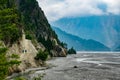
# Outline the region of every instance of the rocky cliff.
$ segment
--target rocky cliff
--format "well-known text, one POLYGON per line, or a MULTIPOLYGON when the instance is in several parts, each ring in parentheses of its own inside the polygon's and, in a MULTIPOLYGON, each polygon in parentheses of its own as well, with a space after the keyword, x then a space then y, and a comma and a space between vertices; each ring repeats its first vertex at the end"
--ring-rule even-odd
MULTIPOLYGON (((16 0, 17 7, 20 14, 20 18, 22 25, 23 23, 23 28, 25 32, 26 36, 31 37, 30 40, 32 37, 32 41, 35 42, 34 40, 36 39, 37 41, 38 42, 44 46, 46 50, 48 50, 51 56, 66 56, 64 51, 60 45, 60 41, 58 39, 56 34, 51 28, 51 27, 46 18, 43 11, 42 10, 38 5, 38 2, 35 0, 16 0), (58 50, 57 53, 56 51, 57 50, 56 47, 61 49, 60 53, 58 50), (34 37, 35 39, 33 39, 34 37), (54 53, 52 52, 56 52, 54 53), (58 44, 55 44, 56 43, 58 44)), ((37 49, 40 48, 35 45, 35 46, 37 49)))
MULTIPOLYGON (((38 2, 35 0, 2 0, 0 4, 0 41, 2 41, 8 49, 7 53, 7 57, 11 56, 13 54, 17 54, 19 57, 18 61, 19 59, 21 62, 21 63, 18 67, 14 66, 10 67, 10 71, 11 73, 15 71, 17 71, 16 72, 25 70, 27 68, 33 67, 37 67, 41 65, 43 63, 39 62, 35 62, 37 61, 34 59, 39 50, 47 51, 51 57, 56 56, 54 57, 61 56, 66 56, 66 50, 61 46, 61 42, 58 39, 56 33, 52 30, 50 25, 47 20, 42 9, 38 6, 38 2)), ((8 60, 12 60, 10 59, 8 58, 8 60)))

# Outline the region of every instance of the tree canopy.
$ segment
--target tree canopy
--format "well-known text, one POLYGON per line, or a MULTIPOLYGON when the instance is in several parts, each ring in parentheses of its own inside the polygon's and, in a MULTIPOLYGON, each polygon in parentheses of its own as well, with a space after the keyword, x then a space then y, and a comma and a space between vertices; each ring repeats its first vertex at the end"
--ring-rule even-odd
POLYGON ((19 28, 19 21, 18 23, 19 19, 19 18, 16 7, 15 6, 13 3, 13 0, 11 2, 8 0, 1 0, 0 3, 0 40, 4 41, 5 44, 11 44, 18 40, 21 34, 19 33, 21 32, 19 28))

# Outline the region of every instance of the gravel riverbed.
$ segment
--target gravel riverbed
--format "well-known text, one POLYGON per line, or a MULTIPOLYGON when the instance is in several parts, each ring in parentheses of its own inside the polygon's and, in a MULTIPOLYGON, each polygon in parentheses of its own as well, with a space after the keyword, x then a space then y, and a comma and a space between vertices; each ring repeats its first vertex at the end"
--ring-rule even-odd
MULTIPOLYGON (((116 53, 92 53, 94 54, 90 53, 80 53, 80 54, 68 56, 67 58, 57 58, 49 61, 46 63, 51 64, 55 66, 51 68, 43 71, 42 74, 43 72, 45 74, 42 79, 43 80, 120 80, 120 54, 116 53)), ((42 73, 41 72, 37 71, 36 70, 36 74, 42 73)))
POLYGON ((39 69, 28 74, 24 75, 26 77, 30 79, 28 80, 32 80, 33 77, 41 76, 42 78, 42 80, 120 80, 120 53, 81 53, 74 55, 70 55, 66 57, 54 58, 51 60, 47 61, 47 63, 49 66, 50 67, 41 70, 41 68, 39 71, 39 69))

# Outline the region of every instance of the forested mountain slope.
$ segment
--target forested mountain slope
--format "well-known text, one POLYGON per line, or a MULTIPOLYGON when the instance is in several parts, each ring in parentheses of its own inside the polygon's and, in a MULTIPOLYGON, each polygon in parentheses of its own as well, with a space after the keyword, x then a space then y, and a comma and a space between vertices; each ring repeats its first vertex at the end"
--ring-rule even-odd
POLYGON ((4 80, 4 79, 8 74, 8 73, 10 74, 14 72, 19 72, 23 71, 28 68, 35 67, 37 67, 43 65, 42 61, 40 61, 40 59, 41 57, 41 60, 46 60, 46 54, 50 56, 66 56, 66 50, 65 48, 61 46, 61 42, 58 39, 56 33, 52 30, 50 25, 47 20, 44 14, 44 13, 38 5, 38 2, 35 0, 1 0, 0 3, 0 80, 4 80), (41 56, 41 55, 39 55, 37 54, 42 53, 42 59, 41 56), (37 56, 37 60, 36 58, 37 56))

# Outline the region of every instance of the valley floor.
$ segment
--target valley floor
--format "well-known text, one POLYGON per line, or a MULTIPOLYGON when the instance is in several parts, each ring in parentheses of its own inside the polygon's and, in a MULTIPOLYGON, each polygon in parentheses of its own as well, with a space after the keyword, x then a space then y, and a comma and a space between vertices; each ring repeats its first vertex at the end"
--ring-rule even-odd
POLYGON ((66 57, 55 58, 46 62, 49 64, 50 68, 36 71, 33 73, 27 75, 25 76, 29 77, 29 80, 33 80, 30 78, 38 76, 42 76, 42 80, 120 80, 120 53, 80 53, 76 55, 70 55, 66 57))
POLYGON ((43 78, 41 79, 44 80, 120 80, 120 54, 116 53, 118 54, 110 53, 111 54, 107 53, 106 54, 104 53, 93 53, 95 54, 89 53, 91 54, 87 53, 83 53, 85 54, 80 53, 80 54, 69 56, 66 58, 58 58, 47 62, 50 64, 53 64, 54 66, 53 68, 45 70, 46 71, 41 72, 37 71, 36 74, 43 73, 45 74, 43 78))

